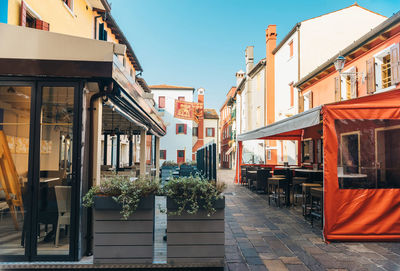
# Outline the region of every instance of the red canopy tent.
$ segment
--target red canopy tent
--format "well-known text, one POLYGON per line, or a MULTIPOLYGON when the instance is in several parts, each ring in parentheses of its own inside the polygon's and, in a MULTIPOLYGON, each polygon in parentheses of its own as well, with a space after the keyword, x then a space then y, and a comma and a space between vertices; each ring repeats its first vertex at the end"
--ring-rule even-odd
POLYGON ((360 240, 400 240, 400 89, 327 105, 315 108, 279 122, 280 128, 276 130, 275 124, 238 136, 238 152, 237 181, 240 175, 242 140, 256 139, 300 140, 305 129, 319 124, 315 115, 319 113, 322 117, 323 130, 324 200, 324 219, 323 232, 326 241, 341 240, 351 241, 360 240), (361 181, 357 181, 356 177, 362 177, 361 181))

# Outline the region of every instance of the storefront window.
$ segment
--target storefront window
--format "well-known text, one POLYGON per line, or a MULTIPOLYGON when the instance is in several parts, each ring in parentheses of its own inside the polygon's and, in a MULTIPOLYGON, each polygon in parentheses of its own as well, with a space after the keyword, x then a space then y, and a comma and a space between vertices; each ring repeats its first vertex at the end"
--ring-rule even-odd
POLYGON ((28 206, 27 191, 28 175, 30 120, 31 87, 13 86, 0 86, 0 234, 0 255, 24 255, 25 251, 25 237, 23 233, 24 221, 28 206))
POLYGON ((339 187, 342 189, 368 189, 391 188, 400 188, 400 166, 399 162, 400 154, 400 120, 336 120, 335 125, 338 142, 338 175, 339 187))

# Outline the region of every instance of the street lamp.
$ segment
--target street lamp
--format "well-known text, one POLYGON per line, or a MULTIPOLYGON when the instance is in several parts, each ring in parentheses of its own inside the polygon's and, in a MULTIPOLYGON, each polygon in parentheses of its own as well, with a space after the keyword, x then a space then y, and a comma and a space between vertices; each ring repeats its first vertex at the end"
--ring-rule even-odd
POLYGON ((359 75, 364 83, 364 72, 360 73, 353 71, 355 72, 342 72, 343 69, 346 61, 346 58, 340 55, 341 56, 338 56, 334 62, 335 69, 339 72, 339 76, 345 75, 350 76, 354 76, 356 79, 359 75))
POLYGON ((338 56, 338 57, 334 62, 335 69, 341 73, 341 72, 344 67, 344 63, 345 65, 346 59, 342 56, 338 56))

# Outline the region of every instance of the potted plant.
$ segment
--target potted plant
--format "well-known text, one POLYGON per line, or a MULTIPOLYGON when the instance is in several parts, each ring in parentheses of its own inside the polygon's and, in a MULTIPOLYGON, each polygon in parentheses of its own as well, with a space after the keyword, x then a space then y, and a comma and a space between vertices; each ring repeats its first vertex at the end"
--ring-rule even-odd
POLYGON ((94 263, 152 263, 153 257, 154 213, 154 197, 159 191, 159 182, 145 179, 138 179, 132 182, 129 177, 116 175, 106 179, 98 186, 92 187, 84 197, 84 206, 94 208, 94 263))
POLYGON ((197 177, 188 176, 170 180, 163 188, 164 193, 167 197, 167 255, 169 264, 179 264, 188 263, 219 267, 224 266, 224 243, 225 239, 224 228, 224 217, 225 199, 221 192, 225 189, 225 184, 210 182, 197 177))

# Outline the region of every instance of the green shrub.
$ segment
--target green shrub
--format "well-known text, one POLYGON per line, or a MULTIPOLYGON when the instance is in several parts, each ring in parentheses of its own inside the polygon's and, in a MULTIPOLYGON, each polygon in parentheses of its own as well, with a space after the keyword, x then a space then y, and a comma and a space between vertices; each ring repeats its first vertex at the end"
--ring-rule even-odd
POLYGON ((86 194, 83 199, 83 205, 86 207, 92 207, 94 203, 94 196, 111 196, 117 203, 121 204, 122 209, 121 214, 126 221, 130 215, 135 212, 141 199, 147 196, 157 194, 160 192, 160 186, 158 180, 140 179, 133 181, 131 181, 129 176, 121 176, 115 175, 105 179, 99 186, 92 187, 86 194))
POLYGON ((208 217, 216 212, 214 205, 217 199, 223 198, 222 193, 226 186, 227 185, 223 184, 212 182, 196 177, 188 176, 190 177, 182 177, 171 180, 163 186, 163 194, 173 200, 177 205, 177 211, 171 211, 170 214, 175 215, 181 215, 184 211, 190 214, 196 214, 200 208, 206 209, 208 217))

